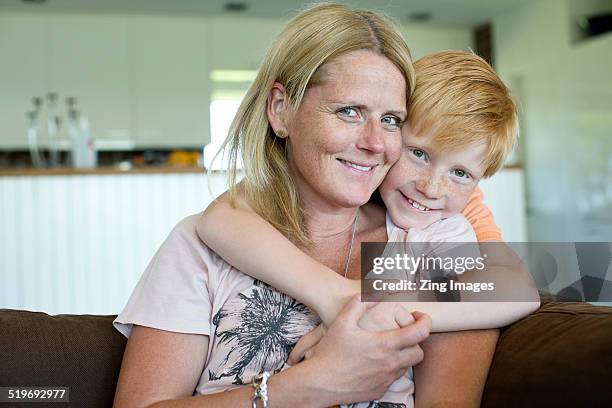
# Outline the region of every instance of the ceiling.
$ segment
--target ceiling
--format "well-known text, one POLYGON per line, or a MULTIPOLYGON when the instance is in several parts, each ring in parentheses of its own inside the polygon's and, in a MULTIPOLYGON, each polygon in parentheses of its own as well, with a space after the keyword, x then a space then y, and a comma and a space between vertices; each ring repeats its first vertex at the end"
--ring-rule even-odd
MULTIPOLYGON (((220 15, 220 14, 231 15, 279 17, 287 17, 311 2, 295 0, 32 0, 28 1, 18 0, 0 0, 0 9, 43 11, 64 10, 75 10, 119 12, 176 13, 196 13, 220 15), (229 13, 223 9, 226 3, 244 3, 248 6, 244 12, 229 13)), ((355 6, 381 10, 392 16, 397 20, 405 22, 410 21, 413 13, 430 13, 431 19, 427 22, 475 26, 488 21, 496 16, 528 2, 530 0, 381 0, 353 0, 347 2, 355 6)))

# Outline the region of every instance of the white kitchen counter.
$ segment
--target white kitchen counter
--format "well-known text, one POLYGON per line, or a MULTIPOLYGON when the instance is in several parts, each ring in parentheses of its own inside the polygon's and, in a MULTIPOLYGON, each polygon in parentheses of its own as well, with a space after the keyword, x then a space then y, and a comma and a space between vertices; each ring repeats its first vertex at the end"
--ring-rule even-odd
MULTIPOLYGON (((168 171, 160 168, 125 171, 99 169, 82 171, 58 170, 54 173, 4 174, 0 177, 0 302, 0 308, 39 310, 51 313, 79 313, 114 314, 120 311, 145 267, 174 225, 186 216, 203 210, 215 196, 225 190, 225 173, 212 173, 210 177, 213 193, 209 192, 206 174, 200 169, 168 171)), ((507 241, 525 241, 525 212, 522 169, 507 169, 482 184, 486 202, 491 207, 507 241)))

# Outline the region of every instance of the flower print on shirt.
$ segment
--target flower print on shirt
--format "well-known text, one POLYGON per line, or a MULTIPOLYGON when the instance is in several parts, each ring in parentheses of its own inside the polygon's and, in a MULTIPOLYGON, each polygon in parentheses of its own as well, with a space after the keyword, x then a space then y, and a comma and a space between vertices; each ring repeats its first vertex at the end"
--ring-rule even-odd
POLYGON ((299 339, 319 324, 318 318, 304 305, 256 279, 253 286, 226 303, 213 318, 215 329, 215 335, 227 350, 231 350, 216 370, 209 368, 209 380, 214 381, 227 377, 234 377, 232 384, 239 385, 250 383, 253 376, 263 371, 278 372, 283 368, 290 352, 299 339))

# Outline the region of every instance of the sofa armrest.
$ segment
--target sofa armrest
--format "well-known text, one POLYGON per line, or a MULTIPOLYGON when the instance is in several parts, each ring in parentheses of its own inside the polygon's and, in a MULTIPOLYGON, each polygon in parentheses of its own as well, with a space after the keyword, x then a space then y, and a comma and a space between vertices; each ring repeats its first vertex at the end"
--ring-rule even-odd
POLYGON ((108 407, 112 406, 116 384, 127 339, 114 329, 112 322, 116 316, 76 315, 60 315, 52 316, 45 313, 5 309, 0 309, 0 386, 26 386, 69 387, 70 406, 96 407, 108 407))
POLYGON ((491 407, 560 406, 608 406, 612 398, 612 308, 577 302, 557 302, 553 300, 546 303, 537 311, 503 330, 497 346, 483 395, 482 405, 491 407))

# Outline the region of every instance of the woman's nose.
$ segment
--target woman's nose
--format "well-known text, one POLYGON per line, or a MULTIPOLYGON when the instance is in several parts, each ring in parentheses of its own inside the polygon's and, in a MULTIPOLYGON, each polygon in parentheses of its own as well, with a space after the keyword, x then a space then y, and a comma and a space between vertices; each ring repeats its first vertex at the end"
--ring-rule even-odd
POLYGON ((360 137, 358 142, 357 147, 361 149, 367 150, 373 153, 381 153, 385 151, 385 147, 383 130, 381 124, 374 121, 368 121, 367 125, 362 129, 362 133, 360 137))
POLYGON ((423 179, 416 182, 416 189, 420 192, 426 197, 430 199, 438 199, 444 196, 445 184, 443 180, 439 177, 437 177, 431 174, 429 176, 423 179))

